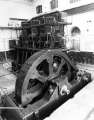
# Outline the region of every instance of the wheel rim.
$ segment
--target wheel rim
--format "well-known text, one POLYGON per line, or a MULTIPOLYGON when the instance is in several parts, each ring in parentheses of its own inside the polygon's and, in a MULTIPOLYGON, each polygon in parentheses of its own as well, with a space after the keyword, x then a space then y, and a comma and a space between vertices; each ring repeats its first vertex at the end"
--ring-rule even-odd
MULTIPOLYGON (((20 96, 21 102, 23 106, 29 103, 36 97, 42 93, 42 88, 44 84, 47 80, 51 80, 57 77, 59 77, 59 75, 62 65, 63 67, 64 62, 62 59, 60 65, 58 68, 57 72, 55 74, 53 71, 53 56, 55 55, 60 56, 64 59, 66 60, 71 64, 69 60, 66 56, 66 55, 61 52, 62 51, 55 50, 52 50, 48 51, 40 52, 40 56, 38 53, 37 56, 34 60, 34 56, 33 58, 32 65, 30 65, 28 70, 24 76, 23 81, 22 83, 18 82, 21 84, 22 84, 22 88, 21 88, 19 96, 20 96), (39 74, 37 69, 36 69, 39 64, 44 60, 46 59, 49 64, 49 74, 48 76, 44 76, 39 74), (29 88, 29 91, 28 88, 28 84, 30 84, 30 80, 30 79, 34 81, 35 79, 38 83, 39 84, 32 82, 31 83, 36 84, 33 87, 29 88)), ((16 90, 19 89, 19 86, 17 89, 17 84, 16 86, 16 90)), ((19 79, 21 79, 20 77, 19 79)), ((30 85, 32 86, 32 84, 30 85)), ((31 57, 32 59, 32 56, 31 57)))

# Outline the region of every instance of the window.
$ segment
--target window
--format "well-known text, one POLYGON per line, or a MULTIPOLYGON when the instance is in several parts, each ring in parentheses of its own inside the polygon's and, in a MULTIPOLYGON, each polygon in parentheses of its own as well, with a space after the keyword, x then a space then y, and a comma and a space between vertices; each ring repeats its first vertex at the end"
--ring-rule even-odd
POLYGON ((76 27, 73 27, 71 31, 72 43, 72 49, 76 50, 80 50, 80 38, 81 32, 79 28, 80 27, 74 26, 76 27))
POLYGON ((38 5, 36 8, 36 12, 37 14, 42 13, 42 5, 38 5))
POLYGON ((37 69, 40 75, 45 76, 49 76, 49 63, 48 63, 47 59, 43 60, 37 67, 37 69))
POLYGON ((70 0, 70 3, 75 3, 81 1, 79 0, 70 0))
POLYGON ((51 3, 51 9, 58 8, 58 0, 51 0, 50 5, 51 3))
POLYGON ((77 27, 73 27, 71 31, 71 35, 74 36, 81 33, 80 29, 77 27))

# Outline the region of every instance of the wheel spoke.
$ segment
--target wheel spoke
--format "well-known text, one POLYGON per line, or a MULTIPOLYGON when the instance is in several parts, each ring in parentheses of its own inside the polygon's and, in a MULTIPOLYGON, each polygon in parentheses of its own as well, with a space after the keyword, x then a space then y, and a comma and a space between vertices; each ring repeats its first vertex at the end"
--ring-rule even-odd
POLYGON ((53 56, 52 53, 49 57, 49 75, 51 76, 53 73, 53 69, 52 65, 53 61, 53 56))
POLYGON ((63 59, 62 58, 61 63, 56 74, 59 75, 60 72, 62 67, 65 63, 65 60, 63 59))

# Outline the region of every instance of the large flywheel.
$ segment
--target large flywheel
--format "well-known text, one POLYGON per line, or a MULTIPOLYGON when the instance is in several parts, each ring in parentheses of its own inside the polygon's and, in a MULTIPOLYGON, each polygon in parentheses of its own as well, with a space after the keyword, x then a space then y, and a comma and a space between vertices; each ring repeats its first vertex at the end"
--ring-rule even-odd
POLYGON ((46 82, 46 81, 57 80, 58 83, 59 79, 59 78, 61 74, 64 75, 66 71, 68 74, 68 78, 72 77, 71 76, 71 66, 74 70, 75 68, 70 61, 65 53, 64 54, 61 50, 53 49, 55 50, 50 50, 44 51, 46 50, 36 53, 28 59, 22 67, 18 76, 18 80, 17 78, 15 89, 16 89, 16 94, 15 92, 16 97, 18 100, 23 106, 26 105, 34 100, 34 99, 42 94, 43 94, 44 90, 44 86, 46 82), (64 71, 63 69, 64 67, 64 71))

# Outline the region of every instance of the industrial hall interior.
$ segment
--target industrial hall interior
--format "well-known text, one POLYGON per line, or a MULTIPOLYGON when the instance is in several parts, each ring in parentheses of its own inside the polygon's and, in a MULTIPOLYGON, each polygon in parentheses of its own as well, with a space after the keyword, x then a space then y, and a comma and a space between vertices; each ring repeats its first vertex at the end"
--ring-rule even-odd
POLYGON ((0 120, 94 120, 94 57, 94 0, 0 0, 0 120))

